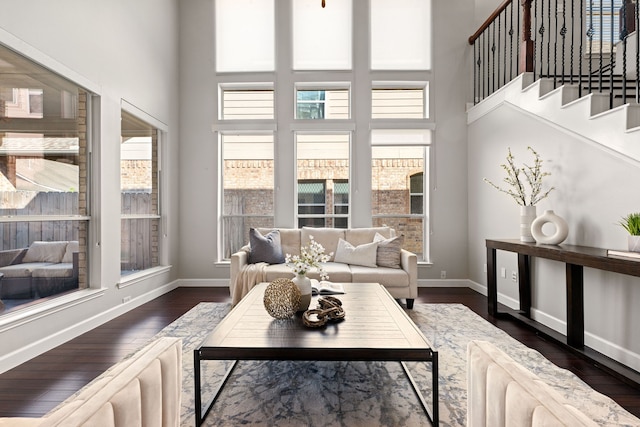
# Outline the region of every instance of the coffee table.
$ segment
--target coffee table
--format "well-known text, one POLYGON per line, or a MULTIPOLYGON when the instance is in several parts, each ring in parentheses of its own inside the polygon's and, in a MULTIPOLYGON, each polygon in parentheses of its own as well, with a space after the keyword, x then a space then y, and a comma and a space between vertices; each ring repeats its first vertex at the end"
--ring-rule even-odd
MULTIPOLYGON (((336 333, 323 333, 317 329, 305 327, 299 314, 294 317, 294 321, 279 321, 269 316, 263 305, 264 290, 269 283, 260 283, 243 298, 194 351, 195 410, 196 426, 200 426, 212 408, 239 360, 294 360, 317 361, 399 361, 426 414, 435 426, 439 422, 438 399, 438 354, 414 323, 384 287, 377 283, 344 283, 345 295, 336 295, 342 302, 347 317, 340 323, 328 324, 320 329, 335 328, 336 333), (201 362, 207 360, 235 360, 203 412, 201 384, 201 362), (432 362, 432 385, 433 405, 431 411, 405 364, 408 361, 432 362)), ((312 297, 311 308, 315 308, 318 297, 312 297)))

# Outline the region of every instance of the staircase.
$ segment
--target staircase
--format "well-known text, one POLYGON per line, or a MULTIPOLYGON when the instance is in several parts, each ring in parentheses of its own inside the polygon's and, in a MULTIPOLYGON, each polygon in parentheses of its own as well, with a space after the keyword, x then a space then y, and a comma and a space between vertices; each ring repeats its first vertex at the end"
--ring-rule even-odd
POLYGON ((578 98, 579 88, 577 84, 566 84, 554 88, 554 79, 542 78, 534 81, 532 73, 523 73, 477 104, 468 108, 467 123, 471 123, 497 108, 504 105, 519 109, 560 129, 601 145, 607 149, 640 162, 640 104, 630 103, 609 108, 609 93, 590 93, 578 98))
MULTIPOLYGON (((620 16, 628 18, 621 21, 619 31, 593 32, 591 20, 585 18, 585 12, 601 15, 618 11, 609 3, 599 3, 599 7, 587 6, 587 10, 581 10, 582 1, 573 0, 505 0, 469 39, 474 54, 473 97, 475 105, 469 107, 467 120, 470 124, 497 107, 506 106, 518 109, 563 131, 595 143, 612 152, 640 162, 640 57, 638 47, 640 43, 640 18, 637 5, 640 0, 625 0, 625 8, 620 9, 620 16), (605 49, 592 49, 597 37, 609 47, 605 49)), ((617 24, 618 15, 608 19, 617 24)))

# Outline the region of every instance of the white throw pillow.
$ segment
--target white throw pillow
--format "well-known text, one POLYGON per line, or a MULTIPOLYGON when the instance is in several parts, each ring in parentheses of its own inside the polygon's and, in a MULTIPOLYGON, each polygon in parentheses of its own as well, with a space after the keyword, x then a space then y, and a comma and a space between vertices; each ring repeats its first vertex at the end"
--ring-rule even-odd
POLYGON ((59 263, 62 259, 67 246, 67 241, 34 241, 29 247, 23 259, 22 263, 37 262, 44 262, 59 263))
POLYGON ((360 245, 355 247, 348 242, 341 238, 340 237, 335 254, 335 262, 368 267, 377 267, 376 260, 378 242, 373 242, 360 245))

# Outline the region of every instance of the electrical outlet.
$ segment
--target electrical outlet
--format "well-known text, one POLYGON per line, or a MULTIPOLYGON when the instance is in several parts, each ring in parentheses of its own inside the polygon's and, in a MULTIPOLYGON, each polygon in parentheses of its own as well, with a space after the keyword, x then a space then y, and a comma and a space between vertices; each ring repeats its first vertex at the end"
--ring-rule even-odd
POLYGON ((516 271, 512 271, 512 277, 511 275, 512 280, 514 283, 517 282, 517 273, 516 271))
POLYGON ((506 278, 506 268, 502 267, 501 270, 501 276, 502 278, 506 278))
POLYGON ((131 300, 131 296, 126 296, 122 298, 122 302, 123 304, 129 302, 131 300))
POLYGON ((487 264, 485 263, 483 267, 484 273, 487 273, 488 269, 487 268, 487 264))
POLYGON ((446 279, 446 271, 442 270, 440 275, 441 279, 446 279))

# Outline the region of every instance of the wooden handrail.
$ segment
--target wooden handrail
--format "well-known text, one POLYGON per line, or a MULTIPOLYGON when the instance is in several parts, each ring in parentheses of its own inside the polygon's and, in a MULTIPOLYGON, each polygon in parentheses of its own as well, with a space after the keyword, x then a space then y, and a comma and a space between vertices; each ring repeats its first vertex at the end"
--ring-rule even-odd
POLYGON ((469 37, 468 41, 470 45, 474 44, 476 40, 489 26, 512 2, 512 0, 505 0, 485 21, 480 27, 473 35, 469 37))

